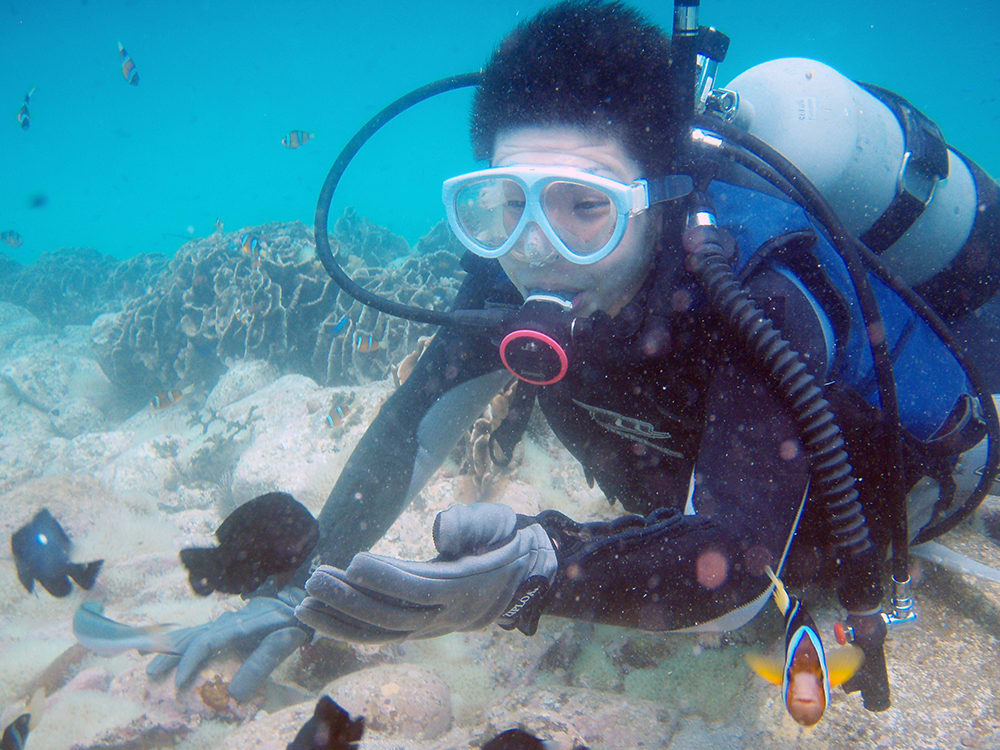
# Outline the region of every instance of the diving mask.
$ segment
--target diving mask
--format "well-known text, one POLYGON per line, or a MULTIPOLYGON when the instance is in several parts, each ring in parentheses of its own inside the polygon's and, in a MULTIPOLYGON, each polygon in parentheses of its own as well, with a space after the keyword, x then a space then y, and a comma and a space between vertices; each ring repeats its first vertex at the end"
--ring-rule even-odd
POLYGON ((688 175, 672 175, 655 179, 640 179, 628 184, 573 167, 515 165, 485 169, 448 179, 443 184, 443 198, 449 223, 456 236, 472 253, 487 258, 497 258, 514 249, 523 238, 528 227, 534 224, 558 253, 570 262, 585 265, 595 263, 612 252, 626 231, 629 218, 657 203, 685 196, 694 188, 688 175))

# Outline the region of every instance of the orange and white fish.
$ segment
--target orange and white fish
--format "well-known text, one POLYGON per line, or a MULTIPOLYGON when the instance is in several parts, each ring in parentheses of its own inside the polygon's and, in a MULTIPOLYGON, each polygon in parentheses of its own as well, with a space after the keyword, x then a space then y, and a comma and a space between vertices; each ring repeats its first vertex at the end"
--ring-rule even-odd
POLYGON ((121 69, 124 80, 132 86, 137 86, 139 82, 139 77, 134 63, 121 42, 117 42, 120 54, 121 65, 121 69))
POLYGON ((773 598, 785 618, 785 646, 784 659, 771 658, 751 652, 746 655, 746 661, 753 671, 770 682, 781 685, 786 708, 793 719, 803 726, 813 726, 820 720, 830 700, 830 689, 845 682, 856 673, 863 660, 863 652, 853 645, 826 652, 814 622, 800 601, 786 592, 784 585, 769 566, 764 569, 774 584, 773 598))
POLYGON ((333 428, 337 428, 341 427, 345 424, 347 417, 350 413, 348 407, 343 405, 333 405, 325 419, 328 425, 333 428))
POLYGON ((310 140, 316 137, 315 133, 310 133, 300 130, 292 130, 282 140, 282 145, 290 149, 296 149, 304 145, 310 140))
POLYGON ((380 345, 371 334, 366 335, 362 334, 358 334, 355 339, 355 344, 354 348, 359 352, 366 353, 373 352, 379 349, 380 345))
POLYGON ((160 392, 151 399, 150 404, 152 408, 157 410, 166 408, 176 403, 186 395, 192 393, 194 389, 193 384, 180 389, 172 389, 160 392))
POLYGON ((30 126, 30 113, 28 107, 31 97, 35 91, 34 86, 25 96, 22 105, 17 114, 17 120, 23 130, 27 130, 30 126))
POLYGON ((262 262, 262 244, 258 237, 250 233, 246 233, 241 237, 240 244, 241 242, 240 250, 251 258, 254 266, 260 267, 262 262))

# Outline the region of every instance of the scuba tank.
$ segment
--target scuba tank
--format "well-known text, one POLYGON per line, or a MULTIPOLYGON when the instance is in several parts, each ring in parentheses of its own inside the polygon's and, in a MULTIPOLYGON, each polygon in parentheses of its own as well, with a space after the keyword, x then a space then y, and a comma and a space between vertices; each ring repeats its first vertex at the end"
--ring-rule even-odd
MULTIPOLYGON (((937 126, 900 96, 875 86, 855 83, 824 63, 800 58, 783 58, 754 66, 708 96, 707 107, 711 112, 713 101, 726 103, 714 110, 737 127, 765 141, 794 164, 808 177, 850 230, 945 320, 954 321, 980 306, 1000 289, 1000 203, 997 184, 975 163, 946 144, 937 126)), ((774 192, 763 181, 751 187, 774 192)))

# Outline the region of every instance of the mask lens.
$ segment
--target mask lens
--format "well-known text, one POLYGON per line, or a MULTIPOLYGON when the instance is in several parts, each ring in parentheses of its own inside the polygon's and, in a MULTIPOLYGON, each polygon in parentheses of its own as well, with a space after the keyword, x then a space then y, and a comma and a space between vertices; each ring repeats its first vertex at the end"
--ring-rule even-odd
POLYGON ((491 178, 476 181, 464 186, 456 193, 455 206, 459 227, 469 238, 489 251, 500 247, 508 238, 523 214, 525 205, 525 194, 520 185, 511 179, 491 178))
POLYGON ((617 208, 609 195, 594 187, 567 181, 555 181, 546 186, 542 194, 542 210, 556 234, 571 251, 584 256, 597 252, 605 246, 613 235, 618 219, 617 208))

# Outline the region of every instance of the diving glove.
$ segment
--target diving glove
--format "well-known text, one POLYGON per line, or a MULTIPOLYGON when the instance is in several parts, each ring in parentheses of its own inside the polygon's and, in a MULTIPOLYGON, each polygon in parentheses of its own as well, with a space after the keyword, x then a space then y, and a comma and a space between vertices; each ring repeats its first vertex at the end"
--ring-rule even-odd
POLYGON ((516 627, 530 635, 536 630, 541 600, 555 576, 557 565, 556 553, 547 532, 531 517, 518 516, 506 505, 482 503, 465 506, 454 506, 436 516, 433 537, 439 556, 428 562, 405 561, 364 552, 355 556, 345 570, 321 565, 306 583, 307 596, 295 610, 296 617, 328 637, 356 643, 378 643, 399 641, 409 638, 429 638, 452 632, 479 629, 495 621, 508 630, 516 627))
POLYGON ((161 677, 176 667, 175 683, 178 688, 183 687, 197 675, 203 664, 224 650, 232 648, 250 648, 251 652, 237 672, 228 688, 230 695, 239 702, 244 702, 253 696, 277 666, 312 637, 313 631, 295 618, 294 609, 305 595, 301 589, 289 588, 278 592, 275 596, 261 596, 252 598, 242 610, 225 613, 213 621, 202 625, 175 631, 169 635, 180 655, 161 654, 154 658, 146 668, 147 674, 155 679, 161 677))

